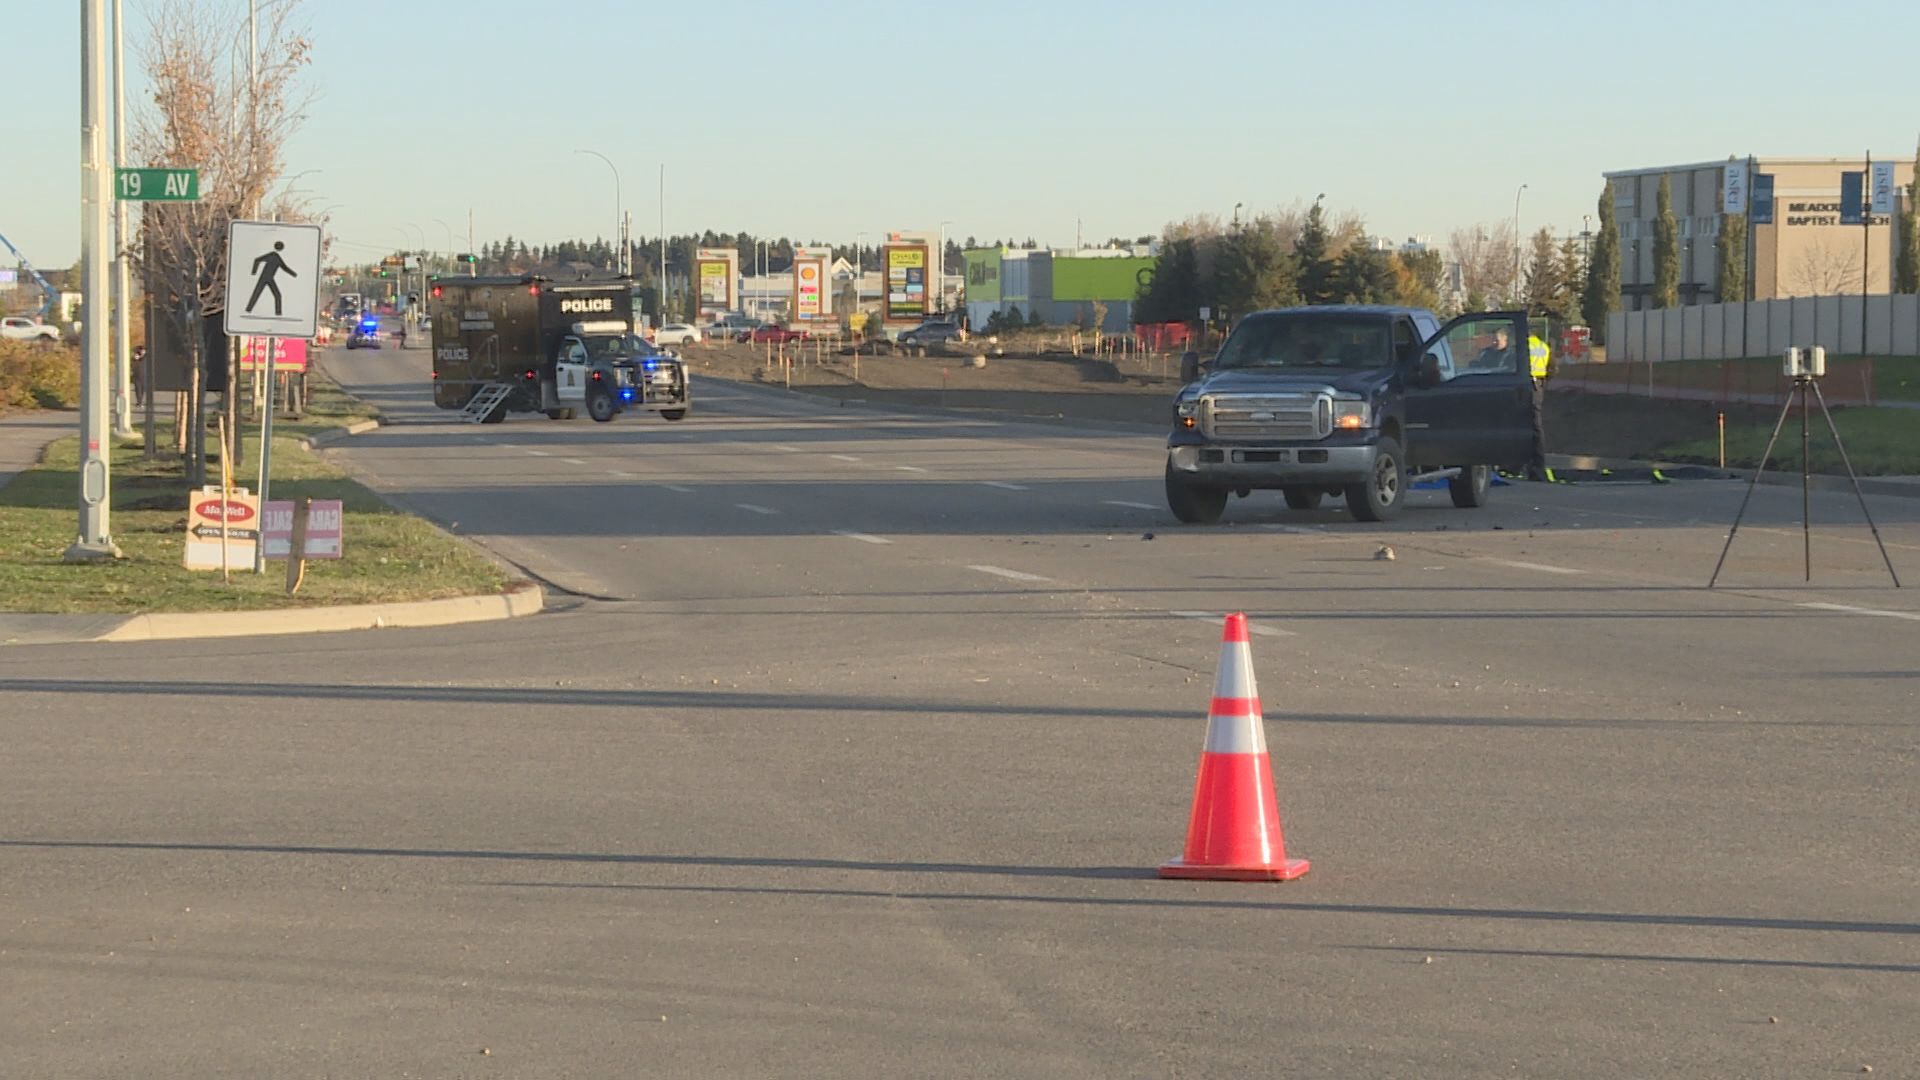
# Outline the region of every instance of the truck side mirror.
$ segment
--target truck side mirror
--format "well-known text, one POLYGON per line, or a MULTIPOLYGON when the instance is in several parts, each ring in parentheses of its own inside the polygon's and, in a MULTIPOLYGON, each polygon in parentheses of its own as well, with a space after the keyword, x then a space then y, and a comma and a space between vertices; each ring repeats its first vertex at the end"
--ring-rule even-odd
POLYGON ((1194 351, 1187 351, 1182 356, 1180 363, 1180 376, 1184 385, 1198 380, 1201 370, 1201 362, 1199 354, 1194 351))
POLYGON ((1433 352, 1429 352, 1422 358, 1419 368, 1419 384, 1424 387, 1433 387, 1439 385, 1442 381, 1442 372, 1439 355, 1433 352))

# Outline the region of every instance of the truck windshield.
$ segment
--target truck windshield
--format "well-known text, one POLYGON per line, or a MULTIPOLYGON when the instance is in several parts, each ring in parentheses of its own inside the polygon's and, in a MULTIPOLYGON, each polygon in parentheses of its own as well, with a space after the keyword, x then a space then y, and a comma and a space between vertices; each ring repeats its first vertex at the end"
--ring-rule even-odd
POLYGON ((1279 369, 1340 368, 1363 371, 1391 364, 1390 321, 1376 316, 1304 315, 1277 314, 1247 318, 1235 329, 1223 347, 1214 367, 1218 369, 1275 368, 1279 369))

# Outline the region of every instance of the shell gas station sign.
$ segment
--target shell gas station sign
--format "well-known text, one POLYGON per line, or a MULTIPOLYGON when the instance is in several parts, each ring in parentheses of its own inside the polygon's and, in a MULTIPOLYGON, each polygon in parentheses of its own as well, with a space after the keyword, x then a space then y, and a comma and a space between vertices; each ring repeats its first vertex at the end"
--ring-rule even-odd
POLYGON ((831 249, 824 247, 797 247, 795 251, 792 275, 793 291, 791 309, 798 321, 810 322, 830 318, 832 314, 832 299, 830 283, 831 249))

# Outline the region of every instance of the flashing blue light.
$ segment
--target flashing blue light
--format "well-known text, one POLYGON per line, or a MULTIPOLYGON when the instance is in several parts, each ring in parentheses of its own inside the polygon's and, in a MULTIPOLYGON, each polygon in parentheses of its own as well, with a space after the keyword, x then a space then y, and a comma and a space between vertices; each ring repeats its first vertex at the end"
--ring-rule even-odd
POLYGON ((643 360, 643 370, 650 372, 654 371, 658 365, 656 360, 652 358, 647 358, 643 360))
POLYGON ((632 401, 635 396, 633 389, 622 389, 621 394, 622 401, 632 401))

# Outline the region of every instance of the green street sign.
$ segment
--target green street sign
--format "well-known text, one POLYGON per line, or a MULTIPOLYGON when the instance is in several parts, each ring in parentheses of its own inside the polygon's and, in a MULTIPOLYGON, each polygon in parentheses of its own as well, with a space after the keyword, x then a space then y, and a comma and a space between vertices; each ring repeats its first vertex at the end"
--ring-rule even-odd
POLYGON ((117 170, 118 198, 133 201, 198 201, 198 175, 196 169, 122 168, 117 170))

